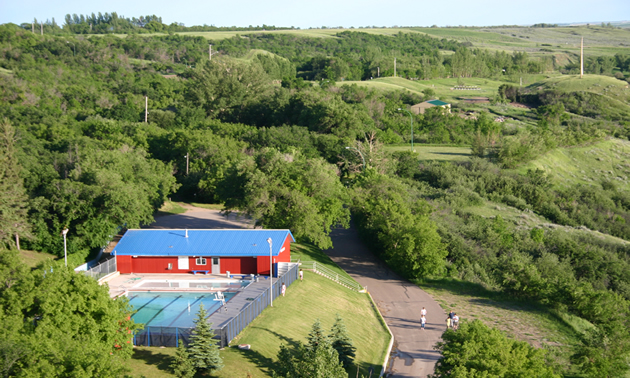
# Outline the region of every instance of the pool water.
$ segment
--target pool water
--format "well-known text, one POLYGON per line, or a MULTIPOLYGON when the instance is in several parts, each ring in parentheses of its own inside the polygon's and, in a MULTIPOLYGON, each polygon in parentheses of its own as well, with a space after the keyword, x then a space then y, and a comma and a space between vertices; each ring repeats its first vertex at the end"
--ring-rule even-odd
MULTIPOLYGON (((210 315, 222 306, 221 301, 216 301, 214 292, 199 293, 185 292, 129 292, 128 297, 130 303, 137 312, 131 318, 137 323, 145 324, 145 326, 174 327, 180 327, 184 328, 193 327, 201 302, 210 315)), ((229 301, 236 293, 224 292, 225 302, 229 301)))

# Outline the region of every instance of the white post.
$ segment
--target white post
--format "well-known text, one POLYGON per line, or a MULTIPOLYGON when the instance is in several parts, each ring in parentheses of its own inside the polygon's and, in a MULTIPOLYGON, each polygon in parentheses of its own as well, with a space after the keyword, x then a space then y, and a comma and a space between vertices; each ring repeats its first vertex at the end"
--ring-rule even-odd
POLYGON ((270 305, 272 308, 273 304, 273 292, 272 294, 273 288, 273 284, 272 286, 273 280, 273 276, 272 257, 272 239, 268 237, 267 242, 269 243, 270 251, 270 305))
POLYGON ((65 265, 67 268, 67 251, 66 236, 69 230, 66 228, 63 229, 62 233, 64 240, 64 257, 65 265))
POLYGON ((149 122, 148 121, 148 96, 145 96, 145 123, 149 122))
POLYGON ((40 32, 42 36, 43 34, 43 22, 44 21, 40 22, 40 28, 41 26, 40 32))
POLYGON ((396 58, 394 58, 394 77, 396 77, 396 58))
POLYGON ((186 175, 190 174, 189 173, 189 153, 187 153, 186 158, 186 175))
POLYGON ((584 75, 584 37, 582 37, 582 42, 580 45, 580 80, 584 75))
POLYGON ((212 45, 210 43, 209 48, 209 60, 211 60, 212 52, 212 48, 211 50, 212 45))

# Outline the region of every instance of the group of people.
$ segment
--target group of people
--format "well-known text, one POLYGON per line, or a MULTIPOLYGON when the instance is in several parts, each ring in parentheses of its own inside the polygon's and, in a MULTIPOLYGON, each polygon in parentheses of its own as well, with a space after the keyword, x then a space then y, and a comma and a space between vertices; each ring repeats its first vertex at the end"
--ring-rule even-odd
MULTIPOLYGON (((450 328, 456 331, 459 325, 459 316, 451 310, 448 315, 446 319, 447 327, 447 329, 450 328)), ((420 320, 421 330, 425 330, 426 320, 427 310, 423 307, 422 307, 420 320)))
POLYGON ((450 328, 454 330, 457 330, 459 325, 459 319, 458 315, 451 310, 448 315, 446 319, 447 329, 450 328))

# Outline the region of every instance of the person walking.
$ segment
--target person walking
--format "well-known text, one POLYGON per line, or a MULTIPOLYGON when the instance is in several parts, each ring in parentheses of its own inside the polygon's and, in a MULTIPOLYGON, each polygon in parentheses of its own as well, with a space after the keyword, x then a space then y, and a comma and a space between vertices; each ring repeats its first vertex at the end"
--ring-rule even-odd
POLYGON ((446 325, 447 329, 451 328, 451 319, 452 318, 448 317, 446 319, 446 325))
POLYGON ((455 313, 452 320, 453 324, 452 325, 454 330, 456 330, 458 329, 459 321, 459 316, 455 313))
POLYGON ((284 298, 286 291, 286 286, 284 282, 283 282, 281 286, 281 293, 284 298))
POLYGON ((427 311, 424 306, 423 308, 422 306, 421 315, 422 316, 426 317, 427 313, 427 311))
POLYGON ((299 277, 300 281, 303 281, 303 271, 301 268, 299 271, 299 277))
POLYGON ((420 321, 421 319, 421 329, 422 331, 425 330, 426 319, 425 315, 422 315, 420 321))

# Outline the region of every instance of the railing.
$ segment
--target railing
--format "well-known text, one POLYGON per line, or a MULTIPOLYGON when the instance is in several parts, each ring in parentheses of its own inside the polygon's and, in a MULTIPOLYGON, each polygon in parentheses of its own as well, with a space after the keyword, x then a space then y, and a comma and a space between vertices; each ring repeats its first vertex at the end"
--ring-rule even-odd
POLYGON ((340 274, 328 268, 324 264, 319 264, 315 261, 302 261, 300 263, 302 269, 306 269, 311 270, 344 286, 350 289, 361 293, 365 289, 353 279, 344 275, 340 275, 340 274))
POLYGON ((217 330, 217 334, 220 338, 220 346, 225 347, 270 304, 270 290, 274 299, 280 295, 282 281, 288 287, 298 279, 299 268, 298 264, 293 264, 285 274, 279 276, 277 280, 272 285, 272 289, 268 288, 256 297, 234 317, 227 322, 223 327, 217 330))
POLYGON ((115 256, 111 256, 109 259, 99 264, 88 270, 82 271, 85 274, 98 280, 108 275, 117 271, 116 259, 115 256))

